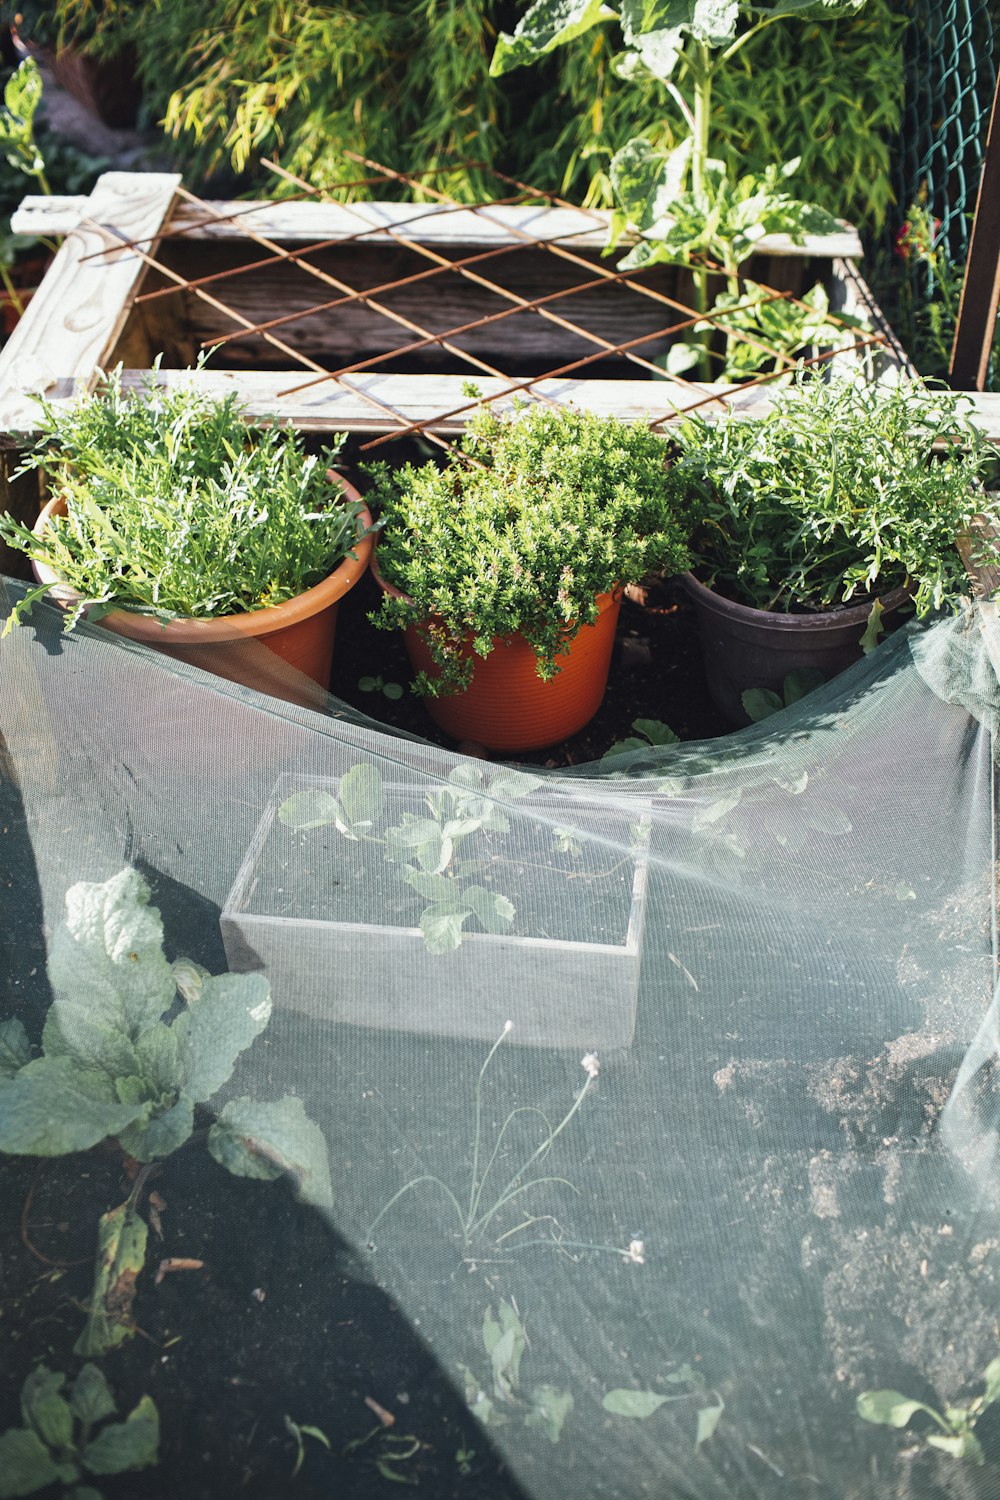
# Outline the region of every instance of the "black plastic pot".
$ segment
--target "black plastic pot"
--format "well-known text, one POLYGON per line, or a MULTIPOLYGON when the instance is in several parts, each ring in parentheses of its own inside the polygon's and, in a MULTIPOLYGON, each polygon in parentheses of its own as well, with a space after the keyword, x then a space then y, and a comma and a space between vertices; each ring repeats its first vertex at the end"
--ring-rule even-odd
MULTIPOLYGON (((861 641, 871 612, 871 602, 810 614, 773 613, 737 603, 709 589, 688 572, 680 580, 695 605, 709 694, 716 707, 732 724, 742 726, 752 722, 742 705, 742 694, 750 688, 763 688, 781 694, 788 673, 813 667, 828 681, 862 657, 861 641)), ((899 608, 909 595, 902 587, 882 597, 885 614, 899 608)))

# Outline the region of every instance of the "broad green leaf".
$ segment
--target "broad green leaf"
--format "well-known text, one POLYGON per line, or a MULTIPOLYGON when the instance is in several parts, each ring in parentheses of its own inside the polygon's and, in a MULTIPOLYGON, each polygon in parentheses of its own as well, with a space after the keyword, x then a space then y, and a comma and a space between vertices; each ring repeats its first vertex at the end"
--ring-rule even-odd
POLYGON ((111 1475, 152 1466, 158 1462, 159 1428, 159 1416, 152 1398, 145 1394, 123 1423, 107 1425, 87 1446, 82 1455, 83 1463, 94 1474, 111 1475))
POLYGON ((646 1419, 672 1398, 647 1391, 638 1391, 621 1388, 616 1388, 606 1393, 602 1401, 603 1409, 612 1414, 637 1419, 646 1419))
POLYGON ((225 974, 206 978, 199 998, 187 1011, 187 1037, 182 1060, 184 1087, 196 1103, 206 1102, 229 1080, 238 1057, 267 1027, 272 1011, 269 982, 262 974, 225 974))
POLYGON ((571 1393, 546 1384, 536 1387, 531 1394, 531 1408, 524 1418, 524 1426, 532 1428, 540 1428, 554 1445, 559 1441, 565 1420, 574 1407, 574 1399, 571 1393))
POLYGON ((82 1367, 73 1385, 70 1404, 75 1415, 82 1423, 93 1426, 116 1412, 116 1404, 104 1375, 97 1365, 89 1363, 82 1367))
POLYGON ((787 706, 799 701, 824 685, 826 678, 818 668, 799 668, 786 675, 783 684, 784 701, 787 706))
POLYGON ((868 1422, 900 1428, 904 1428, 916 1412, 925 1412, 934 1417, 935 1413, 923 1403, 909 1398, 894 1390, 883 1389, 860 1393, 856 1399, 857 1414, 868 1422))
POLYGON ((498 1316, 494 1318, 491 1306, 485 1312, 482 1334, 484 1346, 490 1358, 497 1393, 508 1398, 517 1390, 520 1378, 520 1361, 527 1347, 527 1337, 519 1316, 511 1304, 502 1300, 498 1306, 498 1316))
POLYGON ((174 1103, 161 1112, 157 1113, 119 1133, 118 1139, 122 1149, 138 1161, 145 1162, 167 1157, 180 1148, 191 1136, 194 1126, 194 1102, 189 1094, 182 1092, 174 1103))
POLYGON ((53 1459, 34 1431, 26 1429, 11 1429, 0 1435, 0 1500, 7 1500, 31 1494, 56 1482, 61 1475, 53 1459))
POLYGON ((340 802, 346 820, 352 825, 369 822, 375 818, 382 809, 384 799, 382 778, 378 770, 373 764, 361 762, 351 767, 342 777, 339 786, 340 802))
POLYGON ((983 1409, 1000 1400, 1000 1357, 997 1357, 987 1366, 983 1376, 985 1388, 982 1400, 983 1409))
POLYGON ((692 830, 697 832, 716 823, 734 810, 741 800, 742 794, 740 788, 720 796, 716 801, 698 809, 695 813, 692 820, 692 830))
POLYGON ((33 58, 28 58, 21 62, 8 81, 4 90, 4 107, 17 117, 26 125, 30 125, 42 95, 43 85, 40 71, 37 64, 33 58))
POLYGON ((617 201, 634 227, 641 232, 650 228, 668 214, 682 190, 690 161, 691 141, 688 136, 682 144, 666 155, 641 138, 630 140, 613 157, 610 168, 610 177, 617 201))
POLYGON ((83 1357, 102 1356, 132 1335, 131 1312, 137 1278, 144 1264, 147 1238, 147 1226, 132 1205, 125 1203, 103 1215, 100 1220, 95 1278, 86 1327, 74 1347, 74 1352, 83 1357))
POLYGON ((515 800, 526 796, 540 789, 544 784, 542 778, 512 769, 507 769, 492 779, 485 790, 487 796, 503 800, 515 800))
POLYGON ((451 899, 455 892, 455 881, 447 876, 430 874, 407 865, 405 877, 408 884, 427 900, 437 902, 451 899))
POLYGON ((875 599, 872 604, 865 630, 861 637, 860 643, 862 651, 866 655, 873 651, 878 644, 883 633, 882 618, 884 607, 879 599, 875 599))
POLYGON ((614 71, 623 78, 641 77, 644 71, 663 83, 670 80, 683 53, 684 35, 680 28, 666 28, 648 32, 634 38, 632 44, 634 51, 614 60, 614 71))
POLYGON ((69 1404, 60 1392, 66 1380, 63 1373, 50 1370, 43 1364, 35 1368, 25 1380, 21 1394, 21 1409, 25 1425, 32 1428, 49 1448, 58 1452, 71 1447, 73 1436, 73 1415, 69 1404))
POLYGON ((321 1130, 306 1114, 302 1101, 297 1096, 287 1095, 275 1101, 258 1102, 248 1097, 242 1097, 227 1104, 208 1133, 208 1147, 214 1159, 235 1175, 267 1180, 284 1173, 288 1175, 300 1200, 320 1208, 331 1208, 333 1199, 326 1142, 321 1130))
POLYGON ((177 985, 162 950, 163 930, 158 911, 148 906, 149 888, 136 870, 129 869, 101 884, 79 883, 66 892, 66 924, 57 931, 47 967, 55 997, 42 1038, 47 1052, 67 1053, 93 1065, 100 1065, 113 1077, 138 1070, 113 1051, 109 1030, 121 1033, 118 1054, 173 1003, 177 985))
POLYGON ((139 1066, 139 1076, 148 1081, 156 1097, 179 1088, 184 1078, 180 1053, 180 1047, 183 1031, 158 1021, 142 1033, 135 1042, 135 1053, 139 1066))
POLYGON ((319 789, 311 789, 292 794, 278 806, 278 819, 285 825, 296 831, 302 831, 325 826, 334 826, 341 817, 340 803, 329 793, 319 789))
POLYGON ((502 933, 508 929, 513 918, 515 909, 509 899, 504 896, 477 885, 471 885, 463 889, 461 899, 469 906, 488 933, 502 933))
POLYGON ((985 1456, 980 1442, 970 1430, 959 1434, 951 1435, 935 1432, 926 1435, 926 1440, 929 1445, 945 1452, 958 1459, 970 1459, 981 1467, 985 1462, 985 1456))
POLYGON ((714 1435, 724 1410, 724 1405, 721 1401, 717 1404, 700 1408, 698 1412, 696 1436, 696 1448, 714 1435))
POLYGON ((822 20, 832 20, 859 12, 866 0, 776 0, 772 5, 753 5, 752 9, 766 16, 793 16, 799 19, 822 20))
POLYGON ((499 76, 517 67, 533 61, 586 31, 601 21, 614 18, 616 13, 600 0, 537 0, 519 21, 512 35, 500 33, 490 68, 490 76, 499 76))
POLYGON ((42 1057, 26 1065, 11 1080, 0 1083, 0 1151, 16 1154, 55 1156, 88 1149, 107 1137, 114 1137, 140 1115, 143 1105, 118 1101, 106 1076, 79 1068, 69 1057, 42 1057))
POLYGON ((455 908, 454 903, 436 903, 420 915, 419 924, 427 950, 434 954, 441 954, 455 950, 461 945, 463 925, 469 914, 468 908, 455 908))
POLYGON ((720 46, 734 39, 739 12, 738 0, 622 0, 622 23, 626 41, 634 46, 644 33, 678 29, 710 47, 720 46))
POLYGON ((693 333, 684 339, 672 344, 667 352, 664 367, 669 375, 683 376, 698 364, 702 355, 702 346, 693 333))
POLYGON ((10 1077, 31 1060, 31 1049, 27 1033, 21 1021, 16 1018, 11 1018, 0 1023, 0 1080, 10 1077))
POLYGON ((676 733, 660 720, 639 718, 632 722, 632 729, 647 739, 652 746, 669 746, 679 743, 679 738, 676 733))
POLYGON ((759 687, 745 690, 741 695, 742 706, 752 722, 759 722, 782 710, 785 706, 781 698, 773 691, 759 687))

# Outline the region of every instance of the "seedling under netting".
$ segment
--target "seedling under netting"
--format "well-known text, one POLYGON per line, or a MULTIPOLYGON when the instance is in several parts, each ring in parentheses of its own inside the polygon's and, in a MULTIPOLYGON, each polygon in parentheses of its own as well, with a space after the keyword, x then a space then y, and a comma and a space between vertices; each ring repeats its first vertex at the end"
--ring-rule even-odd
POLYGON ((1000 1257, 994 924, 993 736, 999 703, 989 609, 898 632, 847 674, 763 723, 719 741, 651 748, 566 773, 486 763, 392 734, 331 698, 293 707, 84 624, 67 636, 59 610, 39 605, 0 645, 2 971, 0 1123, 5 1190, 0 1494, 24 1494, 60 1479, 83 1496, 382 1496, 397 1481, 436 1497, 879 1500, 1000 1495, 1000 1257))

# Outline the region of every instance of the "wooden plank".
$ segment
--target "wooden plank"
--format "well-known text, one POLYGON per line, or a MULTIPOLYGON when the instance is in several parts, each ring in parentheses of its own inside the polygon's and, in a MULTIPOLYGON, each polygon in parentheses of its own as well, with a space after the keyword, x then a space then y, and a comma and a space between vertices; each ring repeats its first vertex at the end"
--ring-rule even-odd
POLYGON ((955 389, 984 389, 993 347, 1000 299, 1000 78, 998 74, 991 115, 949 369, 949 381, 955 389))
POLYGON ((36 407, 29 393, 44 392, 67 382, 89 382, 112 348, 123 327, 145 263, 139 254, 121 249, 122 239, 153 243, 168 213, 180 179, 177 174, 141 174, 115 172, 103 174, 86 203, 84 219, 68 234, 35 296, 0 354, 0 440, 11 446, 16 435, 32 431, 36 407))
MULTIPOLYGON (((560 240, 573 249, 604 249, 610 215, 601 211, 506 205, 487 206, 479 211, 442 209, 440 205, 379 202, 342 204, 307 201, 244 203, 210 200, 202 207, 180 202, 170 219, 170 232, 199 240, 242 240, 246 229, 289 244, 345 239, 365 232, 365 243, 383 247, 394 243, 393 230, 425 243, 485 247, 507 243, 526 234, 541 240, 560 240)), ((809 236, 798 246, 785 235, 766 236, 756 245, 756 253, 792 257, 841 257, 860 260, 864 252, 857 231, 845 222, 836 234, 809 236)), ((82 199, 70 197, 49 197, 27 196, 11 220, 15 232, 27 234, 66 234, 77 223, 82 199)))

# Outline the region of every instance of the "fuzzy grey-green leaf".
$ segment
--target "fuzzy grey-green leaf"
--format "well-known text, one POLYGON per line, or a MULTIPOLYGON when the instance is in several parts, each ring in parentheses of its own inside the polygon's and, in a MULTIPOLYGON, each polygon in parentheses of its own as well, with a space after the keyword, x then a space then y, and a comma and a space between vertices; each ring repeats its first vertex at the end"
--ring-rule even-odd
POLYGON ((88 1149, 101 1140, 115 1136, 141 1114, 141 1103, 119 1103, 106 1076, 77 1066, 70 1057, 42 1057, 26 1065, 10 1081, 0 1082, 0 1151, 16 1154, 55 1156, 88 1149))
POLYGON ((187 1038, 183 1058, 183 1079, 186 1090, 197 1103, 206 1102, 229 1080, 239 1056, 267 1027, 272 1011, 269 982, 262 974, 225 974, 206 978, 199 996, 188 1012, 187 1038))
POLYGON ((331 1207, 333 1199, 326 1142, 321 1130, 307 1115, 301 1100, 292 1094, 277 1100, 262 1103, 245 1096, 228 1103, 209 1132, 208 1147, 214 1158, 235 1175, 271 1179, 285 1172, 290 1178, 300 1199, 321 1208, 331 1207))
POLYGON ((11 1429, 0 1435, 0 1500, 9 1500, 31 1494, 56 1482, 59 1477, 59 1472, 51 1456, 34 1431, 26 1429, 11 1429))
POLYGON ((159 1416, 153 1400, 145 1394, 124 1422, 107 1426, 86 1447, 82 1456, 85 1466, 94 1474, 111 1475, 152 1466, 158 1462, 159 1416))

